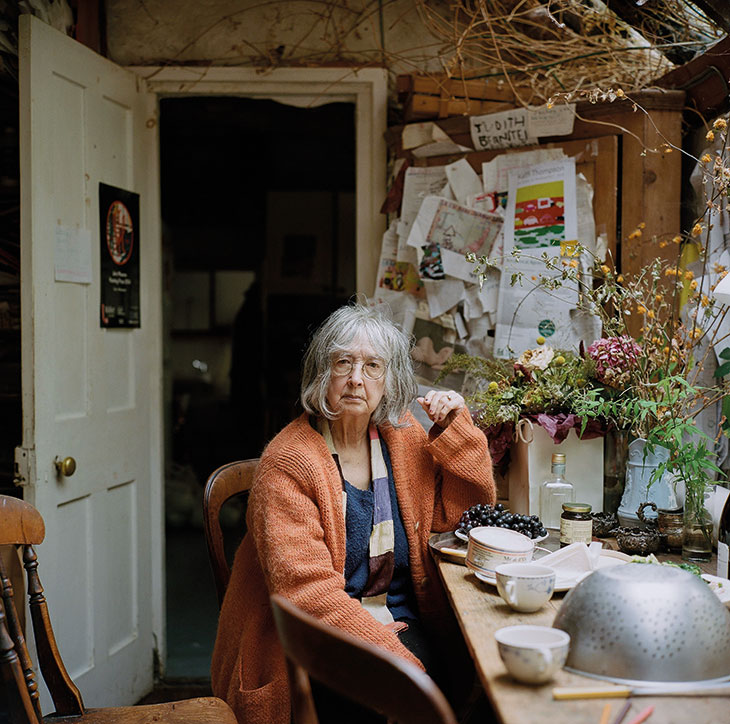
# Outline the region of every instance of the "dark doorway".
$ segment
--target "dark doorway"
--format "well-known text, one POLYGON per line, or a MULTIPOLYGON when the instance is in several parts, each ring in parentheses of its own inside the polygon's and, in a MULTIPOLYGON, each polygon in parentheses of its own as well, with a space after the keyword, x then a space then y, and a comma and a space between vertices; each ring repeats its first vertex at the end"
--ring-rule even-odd
POLYGON ((264 444, 296 415, 300 363, 309 335, 325 316, 355 293, 355 124, 353 103, 336 103, 313 108, 296 108, 269 100, 209 96, 161 99, 160 109, 161 185, 165 282, 166 495, 168 678, 204 678, 207 674, 217 618, 217 606, 202 533, 201 502, 205 479, 216 467, 233 460, 259 456, 264 444))

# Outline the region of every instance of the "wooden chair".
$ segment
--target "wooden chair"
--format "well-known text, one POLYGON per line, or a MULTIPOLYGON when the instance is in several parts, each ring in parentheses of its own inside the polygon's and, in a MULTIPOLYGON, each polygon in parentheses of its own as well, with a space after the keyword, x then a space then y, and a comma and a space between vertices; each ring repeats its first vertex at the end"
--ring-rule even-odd
POLYGON ((402 724, 456 724, 455 715, 442 693, 430 677, 411 663, 375 646, 351 636, 308 615, 280 595, 273 594, 271 600, 277 632, 285 653, 291 690, 293 720, 295 724, 318 724, 310 687, 310 676, 339 694, 402 724))
POLYGON ((226 502, 237 496, 249 492, 259 459, 250 459, 226 464, 214 471, 207 480, 203 502, 203 516, 206 541, 220 607, 230 578, 230 567, 227 559, 220 519, 220 510, 226 502))
MULTIPOLYGON (((45 526, 40 513, 29 504, 16 498, 0 495, 0 545, 12 545, 19 548, 27 575, 30 614, 40 670, 55 706, 55 715, 44 720, 50 722, 61 716, 68 724, 148 724, 153 721, 163 724, 236 724, 236 718, 229 706, 219 698, 209 697, 152 705, 94 709, 85 709, 80 692, 69 676, 61 657, 50 622, 48 607, 38 573, 38 562, 33 546, 41 543, 45 536, 45 526)), ((2 607, 0 611, 0 663, 10 716, 12 724, 42 724, 44 718, 40 706, 37 678, 19 622, 12 585, 0 558, 0 580, 2 584, 2 607)))

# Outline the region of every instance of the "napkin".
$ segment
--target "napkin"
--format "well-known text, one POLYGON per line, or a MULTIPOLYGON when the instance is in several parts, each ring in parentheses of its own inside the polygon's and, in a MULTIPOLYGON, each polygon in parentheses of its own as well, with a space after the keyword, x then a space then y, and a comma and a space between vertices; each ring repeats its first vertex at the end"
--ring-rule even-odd
POLYGON ((539 559, 539 564, 548 566, 556 570, 556 587, 563 587, 567 585, 574 585, 595 570, 601 567, 601 558, 602 542, 594 541, 590 545, 580 542, 571 544, 539 559))

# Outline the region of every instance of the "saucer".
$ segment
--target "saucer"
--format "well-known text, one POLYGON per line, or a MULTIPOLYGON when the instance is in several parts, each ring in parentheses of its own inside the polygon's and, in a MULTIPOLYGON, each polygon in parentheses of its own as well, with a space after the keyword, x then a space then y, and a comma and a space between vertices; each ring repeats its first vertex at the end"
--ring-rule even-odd
MULTIPOLYGON (((616 551, 603 549, 599 558, 597 569, 610 567, 627 563, 631 560, 626 554, 616 551)), ((569 590, 594 571, 588 569, 570 577, 560 577, 558 570, 556 579, 555 592, 564 592, 569 590)), ((490 585, 496 586, 496 577, 490 576, 481 572, 473 571, 478 579, 490 585)), ((534 560, 533 563, 540 563, 542 557, 534 560)), ((728 588, 730 591, 730 584, 728 588)))
MULTIPOLYGON (((564 592, 570 590, 580 581, 575 579, 568 579, 570 580, 556 578, 556 584, 553 592, 564 592)), ((497 586, 496 577, 492 577, 480 572, 474 571, 474 573, 479 580, 493 586, 497 586)))

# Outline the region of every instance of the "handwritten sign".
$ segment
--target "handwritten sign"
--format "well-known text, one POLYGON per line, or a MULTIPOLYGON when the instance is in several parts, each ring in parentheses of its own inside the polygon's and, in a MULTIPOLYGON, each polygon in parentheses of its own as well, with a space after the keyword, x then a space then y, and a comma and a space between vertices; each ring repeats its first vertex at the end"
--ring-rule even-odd
POLYGON ((90 230, 57 225, 55 229, 55 236, 54 259, 55 280, 61 282, 71 282, 87 284, 92 283, 91 238, 90 230))
POLYGON ((529 135, 534 137, 568 135, 573 132, 575 116, 575 104, 561 104, 550 107, 546 105, 528 108, 528 122, 527 127, 529 135))
POLYGON ((528 130, 527 109, 519 108, 486 115, 470 117, 471 136, 476 150, 487 150, 507 148, 535 144, 537 143, 537 138, 530 136, 528 130))

